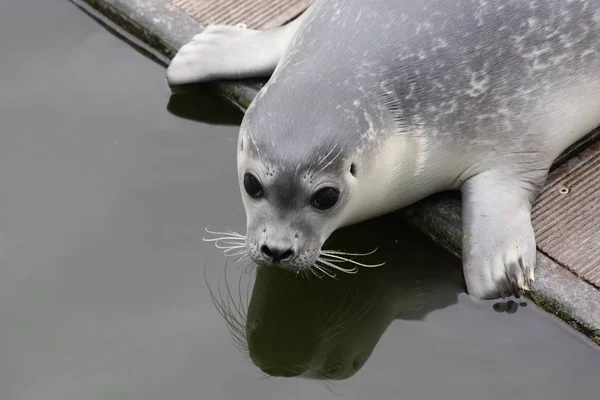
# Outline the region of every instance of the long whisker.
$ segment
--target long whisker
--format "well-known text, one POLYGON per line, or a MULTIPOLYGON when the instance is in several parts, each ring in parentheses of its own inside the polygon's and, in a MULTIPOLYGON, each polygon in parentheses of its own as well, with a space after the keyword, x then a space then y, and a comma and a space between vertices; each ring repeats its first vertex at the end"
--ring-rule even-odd
POLYGON ((246 246, 244 245, 240 245, 238 246, 222 247, 224 250, 225 248, 224 253, 227 253, 231 251, 239 249, 246 248, 246 246))
POLYGON ((312 268, 314 268, 318 269, 318 270, 331 278, 335 278, 337 275, 334 273, 332 273, 322 266, 315 264, 314 264, 312 268))
POLYGON ((203 238, 203 241, 208 242, 216 242, 224 240, 238 241, 242 241, 244 242, 246 241, 245 237, 227 236, 220 236, 222 237, 210 238, 203 238))
MULTIPOLYGON (((226 256, 231 257, 238 257, 242 256, 242 257, 248 253, 244 250, 245 251, 239 251, 235 253, 227 253, 226 256)), ((237 260, 236 258, 236 262, 238 262, 237 260)))
POLYGON ((364 253, 352 253, 343 251, 333 250, 321 250, 320 253, 323 254, 334 254, 344 256, 366 256, 374 254, 378 249, 378 247, 375 248, 375 249, 370 252, 364 253))
MULTIPOLYGON (((351 289, 354 285, 353 281, 351 288, 346 293, 342 301, 338 303, 337 307, 334 311, 329 313, 329 315, 326 320, 325 320, 321 322, 323 323, 319 324, 319 329, 322 329, 330 325, 334 319, 336 317, 342 306, 347 304, 347 300, 349 295, 350 295, 351 289)), ((334 294, 332 291, 331 298, 329 299, 333 299, 334 294)), ((325 313, 324 316, 327 316, 327 313, 325 313)), ((315 332, 319 332, 316 329, 315 332)))
POLYGON ((305 279, 309 280, 310 278, 310 276, 307 270, 303 270, 302 272, 305 279))
POLYGON ((354 324, 364 317, 374 304, 377 297, 378 297, 382 284, 380 281, 380 284, 375 291, 369 300, 363 304, 361 308, 351 317, 345 319, 334 325, 329 327, 323 332, 322 337, 328 340, 332 340, 336 337, 343 333, 350 325, 354 324))
POLYGON ((215 247, 219 248, 220 249, 234 248, 241 247, 247 247, 247 243, 245 242, 240 242, 234 243, 224 242, 226 243, 215 242, 215 247))
POLYGON ((204 276, 205 282, 208 288, 211 299, 219 314, 224 318, 227 328, 231 334, 234 345, 240 349, 243 353, 248 354, 248 346, 246 338, 246 316, 245 309, 242 305, 242 309, 236 306, 230 291, 230 287, 227 278, 227 262, 224 270, 225 286, 225 293, 221 291, 220 279, 217 285, 217 292, 213 291, 208 281, 205 262, 204 269, 204 276))
POLYGON ((255 147, 258 154, 259 158, 262 158, 262 156, 260 152, 259 148, 256 141, 255 140, 251 132, 249 131, 248 130, 249 137, 250 135, 251 140, 255 147))
MULTIPOLYGON (((234 260, 235 262, 239 262, 238 263, 243 261, 246 262, 250 261, 249 257, 247 253, 248 252, 243 252, 240 257, 234 260)), ((232 254, 231 256, 237 256, 237 254, 235 255, 232 254)))
MULTIPOLYGON (((206 232, 219 236, 212 238, 203 238, 203 241, 208 242, 213 242, 216 248, 222 250, 225 255, 229 257, 238 257, 235 261, 237 262, 244 261, 244 263, 250 261, 248 255, 247 241, 246 236, 233 231, 227 231, 220 232, 212 231, 205 227, 206 232)), ((243 265, 246 271, 249 269, 247 265, 243 265)))
POLYGON ((346 258, 336 254, 322 254, 322 256, 324 256, 335 259, 336 260, 327 260, 330 262, 347 262, 360 266, 364 267, 369 268, 379 267, 385 264, 385 262, 377 264, 367 264, 358 262, 352 259, 346 258))
POLYGON ((333 146, 325 156, 320 159, 316 165, 317 166, 321 165, 334 150, 336 149, 337 145, 335 146, 333 146))
POLYGON ((216 247, 220 249, 225 249, 233 247, 239 247, 237 246, 244 247, 247 245, 244 243, 228 243, 222 244, 216 241, 215 246, 216 247))
POLYGON ((224 254, 228 257, 238 257, 243 256, 248 253, 244 250, 239 250, 233 253, 226 253, 224 254))
POLYGON ((245 238, 245 236, 241 234, 234 231, 230 231, 228 230, 220 232, 216 231, 212 231, 207 228, 209 227, 206 227, 205 230, 206 232, 215 235, 217 235, 228 236, 226 235, 240 237, 245 238))
POLYGON ((327 266, 339 271, 350 274, 355 274, 358 272, 358 268, 354 267, 350 269, 348 269, 341 267, 321 258, 318 258, 317 261, 327 266))
POLYGON ((342 153, 344 149, 342 147, 337 154, 326 164, 322 167, 316 172, 318 173, 324 170, 325 169, 335 161, 342 153))
POLYGON ((321 279, 325 276, 320 274, 315 270, 317 268, 312 267, 311 266, 308 270, 319 279, 321 279))

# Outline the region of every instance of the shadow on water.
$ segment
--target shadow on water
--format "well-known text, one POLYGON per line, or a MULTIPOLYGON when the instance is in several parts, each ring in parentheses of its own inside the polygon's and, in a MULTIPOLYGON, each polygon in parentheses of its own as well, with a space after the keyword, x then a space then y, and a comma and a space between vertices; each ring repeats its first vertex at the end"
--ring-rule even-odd
POLYGON ((225 319, 237 346, 248 353, 253 363, 269 376, 300 377, 323 380, 339 380, 351 377, 365 364, 384 332, 395 319, 420 320, 433 310, 441 309, 457 302, 457 295, 464 291, 460 261, 394 217, 387 216, 338 230, 327 243, 326 248, 366 252, 378 248, 372 255, 361 257, 361 262, 375 264, 385 261, 385 265, 375 268, 361 268, 357 274, 338 274, 336 278, 296 277, 280 268, 270 267, 257 267, 255 278, 240 271, 235 280, 230 277, 235 269, 230 266, 221 285, 208 282, 216 306, 225 319))
POLYGON ((180 91, 171 95, 167 107, 168 112, 178 117, 189 120, 215 125, 219 125, 240 126, 244 113, 233 107, 223 99, 219 97, 211 85, 207 84, 199 84, 184 91, 180 91))

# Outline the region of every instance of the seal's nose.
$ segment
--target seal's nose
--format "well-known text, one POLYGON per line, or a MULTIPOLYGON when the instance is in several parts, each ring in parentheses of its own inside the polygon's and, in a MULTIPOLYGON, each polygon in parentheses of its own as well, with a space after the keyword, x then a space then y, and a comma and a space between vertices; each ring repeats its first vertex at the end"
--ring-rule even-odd
POLYGON ((293 258, 294 254, 294 250, 291 248, 280 248, 263 244, 260 248, 262 255, 270 262, 274 264, 279 263, 283 261, 288 261, 293 258))

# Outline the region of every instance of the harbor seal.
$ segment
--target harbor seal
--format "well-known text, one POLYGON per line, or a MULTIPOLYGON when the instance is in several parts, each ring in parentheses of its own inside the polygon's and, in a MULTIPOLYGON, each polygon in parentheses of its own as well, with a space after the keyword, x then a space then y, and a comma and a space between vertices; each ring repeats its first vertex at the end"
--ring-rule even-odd
POLYGON ((534 277, 536 246, 531 220, 531 205, 545 182, 550 165, 561 152, 600 124, 600 0, 458 0, 450 2, 441 0, 316 0, 298 19, 282 27, 264 32, 224 26, 210 27, 181 48, 166 71, 170 86, 212 80, 273 75, 249 106, 241 124, 238 145, 238 174, 247 220, 247 234, 228 236, 257 263, 275 264, 294 271, 333 271, 342 255, 320 249, 335 229, 396 210, 437 192, 458 189, 462 192, 463 270, 468 292, 476 298, 497 298, 527 290, 534 277))

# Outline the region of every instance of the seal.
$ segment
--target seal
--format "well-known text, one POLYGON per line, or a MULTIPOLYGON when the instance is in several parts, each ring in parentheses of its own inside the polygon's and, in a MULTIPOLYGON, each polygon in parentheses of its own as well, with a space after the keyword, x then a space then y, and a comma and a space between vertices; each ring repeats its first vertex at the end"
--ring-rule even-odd
POLYGON ((210 27, 181 48, 166 71, 170 86, 210 80, 253 77, 272 73, 270 79, 249 106, 241 124, 238 145, 238 174, 247 220, 247 233, 229 237, 257 263, 275 264, 294 271, 333 271, 342 255, 320 248, 335 229, 399 209, 439 191, 461 190, 463 223, 463 270, 468 292, 479 299, 521 294, 535 278, 536 246, 530 211, 555 157, 600 124, 600 1, 583 0, 507 0, 500 3, 484 0, 370 0, 316 0, 300 18, 278 29, 263 32, 222 26, 210 27))

